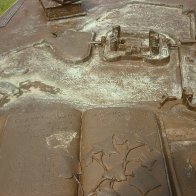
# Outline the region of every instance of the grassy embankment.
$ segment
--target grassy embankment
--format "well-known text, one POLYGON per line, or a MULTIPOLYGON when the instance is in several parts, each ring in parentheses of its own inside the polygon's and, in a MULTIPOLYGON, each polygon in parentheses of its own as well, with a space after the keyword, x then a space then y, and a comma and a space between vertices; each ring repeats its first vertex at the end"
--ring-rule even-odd
POLYGON ((0 0, 0 15, 1 15, 12 5, 17 1, 15 0, 0 0))

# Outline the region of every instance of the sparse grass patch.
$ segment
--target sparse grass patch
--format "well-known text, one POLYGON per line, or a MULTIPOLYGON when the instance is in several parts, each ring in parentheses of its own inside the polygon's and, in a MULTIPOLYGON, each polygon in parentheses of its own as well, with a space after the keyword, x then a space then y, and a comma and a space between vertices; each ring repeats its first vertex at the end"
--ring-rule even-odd
POLYGON ((1 15, 12 5, 17 1, 15 0, 0 0, 0 15, 1 15))

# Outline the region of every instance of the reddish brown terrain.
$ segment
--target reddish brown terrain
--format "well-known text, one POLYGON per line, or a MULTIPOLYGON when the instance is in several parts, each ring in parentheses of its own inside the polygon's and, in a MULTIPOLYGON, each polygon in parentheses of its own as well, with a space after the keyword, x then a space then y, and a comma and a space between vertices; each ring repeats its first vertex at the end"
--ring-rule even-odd
POLYGON ((0 192, 0 196, 156 196, 196 196, 196 11, 196 0, 142 0, 138 1, 114 0, 82 0, 82 9, 76 5, 66 5, 62 6, 52 0, 19 0, 6 14, 0 17, 0 192), (74 17, 59 19, 63 15, 65 10, 74 17), (57 16, 59 20, 52 20, 57 16))

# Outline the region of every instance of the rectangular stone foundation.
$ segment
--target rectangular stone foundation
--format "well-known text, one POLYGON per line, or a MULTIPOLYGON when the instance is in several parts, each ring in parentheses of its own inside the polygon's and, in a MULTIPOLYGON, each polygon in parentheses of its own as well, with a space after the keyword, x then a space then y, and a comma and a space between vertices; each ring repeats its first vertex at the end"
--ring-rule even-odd
POLYGON ((45 13, 48 20, 53 20, 69 18, 79 16, 83 16, 87 14, 83 11, 83 10, 81 2, 74 3, 70 4, 62 5, 52 0, 40 0, 41 3, 43 7, 45 13))

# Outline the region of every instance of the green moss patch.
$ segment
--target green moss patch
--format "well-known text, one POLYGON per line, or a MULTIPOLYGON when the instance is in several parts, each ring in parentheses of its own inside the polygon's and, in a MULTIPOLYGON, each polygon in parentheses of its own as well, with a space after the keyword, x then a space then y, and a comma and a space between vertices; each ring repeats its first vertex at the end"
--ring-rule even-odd
POLYGON ((10 7, 17 1, 15 0, 0 0, 0 15, 1 15, 10 7))

